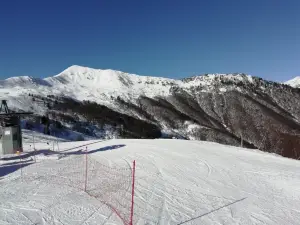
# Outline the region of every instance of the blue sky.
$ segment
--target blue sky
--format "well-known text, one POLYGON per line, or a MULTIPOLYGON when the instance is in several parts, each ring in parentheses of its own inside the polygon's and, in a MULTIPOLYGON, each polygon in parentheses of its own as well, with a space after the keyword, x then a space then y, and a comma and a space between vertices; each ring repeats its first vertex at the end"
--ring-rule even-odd
POLYGON ((286 0, 208 0, 158 0, 135 0, 59 1, 8 0, 0 3, 0 79, 12 76, 28 75, 36 77, 44 77, 55 75, 73 64, 105 69, 114 69, 136 74, 176 78, 180 78, 207 73, 219 73, 242 72, 277 81, 284 81, 300 74, 300 1, 286 0))

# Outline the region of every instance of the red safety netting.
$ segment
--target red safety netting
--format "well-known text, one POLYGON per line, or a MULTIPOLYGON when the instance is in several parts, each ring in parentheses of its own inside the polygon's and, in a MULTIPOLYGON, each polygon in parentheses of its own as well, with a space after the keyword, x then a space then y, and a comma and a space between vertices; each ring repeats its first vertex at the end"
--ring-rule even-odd
POLYGON ((75 190, 79 190, 83 191, 91 197, 98 199, 99 203, 104 204, 114 212, 124 224, 129 225, 133 224, 132 220, 133 216, 134 176, 135 166, 134 162, 129 162, 122 160, 115 160, 114 162, 104 159, 95 159, 85 152, 78 151, 77 153, 72 152, 72 153, 57 154, 58 157, 53 157, 53 159, 45 160, 39 160, 31 165, 22 169, 21 178, 24 182, 29 182, 31 183, 36 181, 46 183, 57 185, 64 187, 68 187, 75 190))

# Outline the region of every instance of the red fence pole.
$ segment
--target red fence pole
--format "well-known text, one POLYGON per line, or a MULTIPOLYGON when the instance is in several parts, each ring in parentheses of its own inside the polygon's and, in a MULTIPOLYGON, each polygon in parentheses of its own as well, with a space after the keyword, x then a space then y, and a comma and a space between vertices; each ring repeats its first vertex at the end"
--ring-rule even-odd
POLYGON ((135 180, 135 160, 133 161, 132 176, 132 193, 131 206, 131 210, 130 221, 130 225, 133 225, 133 220, 134 204, 134 196, 135 180))
POLYGON ((87 187, 87 174, 88 167, 87 163, 88 165, 87 154, 87 147, 86 145, 85 156, 85 179, 84 190, 86 193, 87 187))

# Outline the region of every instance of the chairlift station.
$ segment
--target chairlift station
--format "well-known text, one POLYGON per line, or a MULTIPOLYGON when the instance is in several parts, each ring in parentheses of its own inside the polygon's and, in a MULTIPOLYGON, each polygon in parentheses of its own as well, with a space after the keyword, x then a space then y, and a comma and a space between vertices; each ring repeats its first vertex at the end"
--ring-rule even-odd
POLYGON ((11 112, 8 108, 6 99, 1 101, 0 112, 0 142, 1 140, 0 147, 0 155, 14 154, 19 151, 19 152, 23 152, 22 139, 22 134, 20 122, 20 117, 24 115, 28 115, 33 113, 29 112, 11 112))

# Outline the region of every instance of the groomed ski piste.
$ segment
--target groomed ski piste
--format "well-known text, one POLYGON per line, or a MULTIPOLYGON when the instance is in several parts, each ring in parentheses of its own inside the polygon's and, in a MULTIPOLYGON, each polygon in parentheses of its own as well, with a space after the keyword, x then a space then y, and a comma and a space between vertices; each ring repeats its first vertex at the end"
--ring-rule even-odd
POLYGON ((136 161, 133 213, 133 219, 132 224, 168 224, 172 225, 187 224, 300 224, 300 162, 275 155, 253 150, 245 149, 208 142, 164 139, 146 140, 115 139, 111 140, 95 140, 80 142, 66 142, 49 140, 45 141, 40 136, 39 143, 35 143, 36 154, 32 153, 32 142, 24 143, 24 153, 19 156, 15 155, 0 161, 0 225, 7 225, 52 224, 63 225, 130 224, 132 184, 132 161, 136 161), (89 191, 84 191, 84 168, 87 161, 90 168, 87 183, 89 191))

